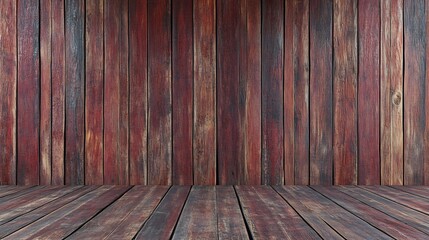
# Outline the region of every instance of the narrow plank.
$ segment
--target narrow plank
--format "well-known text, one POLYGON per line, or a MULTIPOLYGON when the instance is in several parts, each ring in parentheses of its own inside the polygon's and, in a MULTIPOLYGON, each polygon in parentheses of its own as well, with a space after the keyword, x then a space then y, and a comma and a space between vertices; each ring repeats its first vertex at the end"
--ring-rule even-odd
POLYGON ((253 239, 264 238, 264 239, 287 238, 310 239, 318 239, 320 238, 316 232, 311 228, 305 222, 294 210, 291 206, 286 203, 282 197, 275 192, 270 186, 236 186, 237 195, 241 204, 243 213, 253 239))
POLYGON ((357 92, 357 71, 358 67, 357 62, 357 0, 348 1, 334 0, 334 11, 333 15, 334 21, 333 29, 334 59, 333 102, 334 125, 333 134, 333 150, 334 172, 334 184, 341 185, 357 184, 357 92))
POLYGON ((426 59, 425 55, 426 49, 426 33, 425 2, 421 0, 412 1, 404 0, 404 57, 405 61, 404 68, 404 185, 420 185, 424 183, 424 158, 425 154, 424 135, 426 127, 425 119, 426 107, 425 103, 426 79, 426 59))
POLYGON ((2 191, 0 193, 0 198, 2 198, 9 195, 14 194, 21 191, 32 187, 33 186, 11 186, 6 189, 2 189, 2 191))
POLYGON ((247 0, 241 2, 246 4, 246 14, 245 43, 246 41, 245 57, 247 65, 245 66, 246 76, 241 77, 246 87, 245 94, 245 112, 242 126, 246 126, 243 134, 244 154, 245 159, 243 176, 244 180, 244 184, 249 184, 254 185, 261 184, 261 50, 261 2, 258 0, 247 0))
MULTIPOLYGON (((427 153, 429 153, 429 111, 425 111, 425 127, 426 125, 425 132, 425 153, 427 153)), ((424 165, 424 173, 425 171, 424 180, 424 185, 428 186, 429 184, 429 174, 427 174, 429 171, 429 155, 425 154, 424 165)), ((426 85, 425 88, 425 107, 429 105, 429 97, 426 97, 427 96, 429 96, 429 86, 426 85)), ((426 14, 426 39, 428 39, 429 35, 429 14, 426 14)), ((429 12, 429 1, 425 1, 425 13, 429 12)), ((429 47, 426 47, 426 51, 425 53, 426 59, 429 59, 429 47)), ((426 73, 425 77, 429 79, 429 68, 426 67, 426 73)))
POLYGON ((219 239, 249 239, 243 216, 241 212, 239 203, 233 186, 216 186, 216 195, 217 217, 217 223, 218 235, 219 239))
POLYGON ((16 1, 8 0, 1 3, 0 8, 0 35, 2 36, 0 40, 0 79, 2 79, 2 83, 0 85, 0 98, 3 104, 0 105, 0 131, 1 129, 0 145, 2 149, 0 156, 0 165, 2 166, 0 172, 0 185, 7 184, 16 184, 16 120, 17 70, 17 43, 16 39, 17 33, 17 6, 16 1))
POLYGON ((193 27, 194 37, 193 45, 194 51, 194 95, 193 99, 194 103, 193 122, 193 154, 194 184, 202 185, 216 184, 216 102, 216 38, 215 27, 216 21, 215 0, 201 0, 193 2, 193 17, 194 29, 193 27))
POLYGON ((429 234, 429 216, 420 212, 414 210, 372 193, 357 187, 348 186, 346 187, 337 187, 338 190, 358 200, 363 203, 384 213, 392 217, 425 233, 425 234, 429 234))
POLYGON ((17 184, 32 185, 39 184, 39 144, 40 122, 40 84, 39 80, 40 76, 40 61, 39 57, 40 51, 40 47, 39 36, 40 32, 39 25, 40 18, 39 13, 39 2, 30 0, 25 0, 17 2, 18 66, 17 85, 18 83, 17 118, 17 184))
POLYGON ((332 38, 333 12, 332 0, 325 1, 321 0, 310 1, 310 55, 315 57, 310 58, 310 132, 310 184, 319 185, 332 185, 333 179, 333 153, 332 149, 333 113, 333 96, 332 87, 333 83, 332 48, 332 38))
POLYGON ((51 33, 52 14, 51 11, 51 0, 40 0, 40 12, 40 178, 40 184, 45 185, 51 184, 51 170, 52 166, 51 149, 51 94, 52 96, 51 87, 51 53, 52 49, 51 40, 52 42, 51 33))
POLYGON ((294 67, 293 71, 294 77, 294 81, 293 85, 294 91, 294 180, 296 185, 305 185, 309 184, 309 167, 310 163, 309 158, 309 89, 309 8, 309 0, 294 0, 293 9, 293 57, 294 67))
POLYGON ((62 238, 66 237, 91 218, 127 191, 131 187, 119 186, 103 186, 62 207, 40 219, 12 234, 6 237, 5 239, 36 238, 62 238))
POLYGON ((46 186, 42 186, 38 185, 40 186, 30 186, 23 188, 18 188, 14 190, 16 191, 10 191, 5 195, 3 195, 0 199, 0 205, 3 204, 13 201, 15 201, 18 197, 26 195, 44 188, 46 186))
POLYGON ((170 0, 148 0, 148 78, 149 83, 148 106, 149 115, 148 130, 148 184, 172 184, 172 128, 171 124, 172 118, 172 113, 171 104, 172 104, 171 91, 171 4, 170 0))
POLYGON ((65 53, 67 57, 65 59, 65 82, 66 86, 65 99, 65 154, 65 184, 84 184, 84 158, 85 130, 84 93, 85 85, 84 74, 85 62, 84 58, 85 48, 84 36, 85 30, 84 26, 85 14, 85 6, 83 0, 65 0, 65 53))
POLYGON ((128 76, 128 1, 104 1, 104 10, 104 45, 105 53, 104 66, 105 72, 104 81, 104 92, 105 96, 104 101, 104 171, 104 184, 120 184, 124 185, 129 183, 128 168, 128 96, 129 89, 128 76))
POLYGON ((193 9, 193 0, 187 0, 185 1, 172 1, 172 77, 173 119, 173 151, 173 184, 188 185, 193 184, 192 153, 192 144, 193 98, 193 21, 192 17, 193 9))
POLYGON ((241 34, 240 30, 241 16, 240 1, 217 1, 217 19, 216 27, 217 45, 216 54, 217 60, 216 64, 217 68, 216 78, 217 84, 217 140, 218 170, 219 184, 223 185, 240 184, 240 177, 243 173, 243 156, 240 105, 240 71, 241 61, 244 60, 240 58, 241 52, 241 34))
POLYGON ((52 75, 52 131, 52 184, 59 185, 64 184, 65 178, 64 180, 65 165, 64 161, 65 151, 65 77, 65 15, 64 7, 65 7, 63 0, 56 1, 52 1, 52 45, 52 68, 51 66, 52 75))
POLYGON ((358 80, 358 133, 359 141, 358 184, 366 185, 375 184, 380 184, 380 160, 379 143, 380 122, 379 117, 379 111, 380 74, 379 70, 380 44, 380 0, 360 0, 358 6, 359 15, 358 20, 358 43, 359 55, 358 59, 359 69, 365 69, 365 71, 359 71, 358 80))
MULTIPOLYGON (((39 197, 42 196, 47 193, 58 189, 58 186, 37 186, 32 188, 31 187, 29 191, 21 191, 25 193, 17 197, 13 198, 13 201, 4 201, 0 203, 0 212, 1 210, 0 216, 9 214, 9 212, 15 210, 13 209, 21 206, 19 205, 22 205, 30 200, 36 200, 38 196, 39 197)), ((0 225, 4 220, 4 218, 0 218, 0 225)))
POLYGON ((174 228, 178 220, 182 209, 185 203, 190 190, 190 186, 172 186, 162 200, 158 207, 154 211, 151 215, 149 219, 145 222, 143 226, 136 235, 134 239, 170 239, 173 233, 174 228), (158 226, 164 226, 161 228, 158 226))
POLYGON ((147 121, 148 117, 147 112, 147 93, 148 89, 147 74, 147 16, 147 0, 130 0, 129 3, 129 54, 129 78, 130 84, 129 101, 129 129, 130 133, 129 152, 129 164, 130 184, 147 184, 147 132, 147 121))
POLYGON ((313 186, 311 187, 329 199, 370 224, 375 227, 383 230, 387 234, 397 239, 422 239, 427 238, 427 235, 408 225, 394 218, 363 203, 358 200, 353 198, 330 187, 313 186))
POLYGON ((103 14, 104 8, 103 1, 93 0, 86 1, 85 22, 85 75, 86 79, 85 86, 85 129, 86 133, 85 144, 85 184, 93 185, 94 184, 99 185, 103 184, 103 131, 104 127, 103 116, 104 80, 103 77, 104 72, 103 67, 104 54, 103 43, 103 14))
POLYGON ((174 233, 172 239, 218 239, 217 218, 216 190, 214 186, 193 186, 191 190, 178 222, 174 233))
POLYGON ((75 191, 72 192, 60 198, 51 201, 47 203, 42 206, 35 208, 22 215, 17 217, 10 221, 0 226, 0 237, 2 238, 7 236, 32 223, 43 217, 60 208, 67 204, 97 188, 96 186, 84 186, 75 191))
POLYGON ((392 187, 399 190, 419 196, 427 198, 429 198, 429 187, 423 186, 390 186, 392 187))
POLYGON ((379 239, 392 239, 387 235, 376 228, 375 228, 366 222, 340 207, 322 195, 308 187, 303 186, 285 187, 277 186, 275 188, 294 209, 303 216, 317 216, 319 222, 320 221, 326 223, 325 228, 331 228, 335 229, 335 232, 330 232, 330 234, 338 233, 342 236, 337 235, 331 236, 329 235, 325 236, 320 234, 321 237, 325 239, 330 239, 334 237, 339 238, 343 237, 346 239, 355 239, 359 238, 366 239, 374 238, 379 239), (353 228, 349 227, 353 224, 353 228))
POLYGON ((284 22, 284 1, 278 0, 264 0, 262 3, 262 81, 262 173, 262 184, 284 184, 283 157, 283 80, 283 42, 278 39, 283 39, 284 31, 283 20, 284 22))
MULTIPOLYGON (((151 213, 167 190, 169 188, 165 186, 135 186, 119 199, 113 203, 96 216, 86 223, 74 233, 67 238, 70 239, 85 239, 106 238, 119 227, 122 226, 124 221, 134 214, 138 214, 142 217, 139 218, 144 221, 151 213), (147 211, 142 211, 142 206, 147 211)), ((125 230, 123 233, 129 234, 132 239, 133 233, 125 230)), ((135 224, 142 224, 142 222, 135 219, 135 224)))

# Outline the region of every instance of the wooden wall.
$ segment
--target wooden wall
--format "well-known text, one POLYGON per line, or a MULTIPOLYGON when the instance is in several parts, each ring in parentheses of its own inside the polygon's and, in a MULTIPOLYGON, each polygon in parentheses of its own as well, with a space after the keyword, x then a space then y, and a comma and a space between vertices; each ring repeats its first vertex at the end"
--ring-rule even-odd
POLYGON ((414 185, 429 184, 429 92, 427 59, 429 55, 429 0, 162 0, 1 0, 0 8, 0 184, 332 184, 377 184, 414 185))

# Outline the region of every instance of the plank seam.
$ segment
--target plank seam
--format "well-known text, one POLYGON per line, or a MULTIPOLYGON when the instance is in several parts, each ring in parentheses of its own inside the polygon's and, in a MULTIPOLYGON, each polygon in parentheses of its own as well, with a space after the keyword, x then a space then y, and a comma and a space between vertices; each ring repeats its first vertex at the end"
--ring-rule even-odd
POLYGON ((246 217, 244 213, 243 207, 237 192, 236 185, 234 185, 232 186, 239 206, 241 215, 246 228, 246 231, 250 240, 253 240, 254 238, 250 229, 250 227, 246 219, 246 217))

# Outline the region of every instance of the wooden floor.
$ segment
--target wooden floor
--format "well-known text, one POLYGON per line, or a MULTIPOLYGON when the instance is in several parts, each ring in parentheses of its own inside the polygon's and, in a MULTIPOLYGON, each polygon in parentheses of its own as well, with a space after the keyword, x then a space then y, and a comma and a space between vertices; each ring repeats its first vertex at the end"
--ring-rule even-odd
POLYGON ((0 238, 11 239, 108 239, 246 239, 288 238, 301 239, 429 239, 429 187, 383 187, 377 186, 365 187, 349 186, 345 187, 267 186, 196 186, 192 187, 184 186, 116 186, 34 187, 0 186, 0 238))

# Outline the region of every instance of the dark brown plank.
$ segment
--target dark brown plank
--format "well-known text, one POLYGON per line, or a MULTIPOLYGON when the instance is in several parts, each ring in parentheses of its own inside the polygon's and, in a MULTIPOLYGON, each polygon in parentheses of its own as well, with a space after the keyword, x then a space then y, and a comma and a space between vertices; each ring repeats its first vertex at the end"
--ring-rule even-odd
POLYGON ((216 32, 215 25, 216 23, 215 0, 200 0, 193 2, 194 44, 194 92, 193 149, 194 184, 216 184, 216 60, 215 56, 216 50, 216 32))
POLYGON ((39 19, 39 2, 30 0, 17 1, 17 12, 18 66, 17 85, 18 83, 17 118, 17 184, 34 185, 39 183, 39 142, 40 120, 40 64, 39 19))
POLYGON ((293 13, 293 57, 294 67, 293 71, 294 77, 294 82, 293 86, 294 90, 294 156, 294 178, 295 184, 301 185, 305 185, 309 184, 309 167, 310 163, 309 158, 309 77, 309 0, 302 0, 298 1, 294 0, 293 13))
MULTIPOLYGON (((311 216, 309 217, 317 216, 318 220, 326 223, 325 228, 332 228, 336 231, 330 234, 338 233, 335 238, 356 239, 360 238, 365 239, 375 238, 378 239, 391 239, 389 236, 376 228, 335 204, 327 198, 316 192, 310 188, 302 186, 284 187, 277 186, 275 188, 294 209, 303 216, 311 216), (349 227, 353 225, 353 229, 349 227)), ((320 233, 323 239, 331 239, 335 236, 327 235, 323 235, 320 233)), ((311 224, 309 220, 307 222, 311 224)))
POLYGON ((249 239, 249 237, 246 228, 244 219, 240 209, 240 206, 233 186, 216 186, 217 227, 219 239, 249 239))
POLYGON ((130 187, 120 186, 103 186, 94 191, 87 194, 38 220, 14 233, 5 238, 6 239, 35 238, 64 238, 70 234, 87 221, 96 215, 99 211, 103 209, 118 198, 127 191, 130 187))
POLYGON ((306 224, 304 220, 295 212, 293 208, 286 203, 282 197, 275 192, 270 186, 236 186, 237 195, 241 204, 243 213, 249 227, 250 232, 253 238, 259 239, 260 238, 266 239, 270 238, 274 239, 279 238, 316 239, 320 238, 316 232, 306 224))
POLYGON ((171 96, 171 4, 170 0, 148 0, 148 75, 149 83, 148 106, 149 115, 148 130, 148 184, 172 184, 172 130, 171 121, 172 121, 171 96))
POLYGON ((192 144, 193 98, 193 21, 192 17, 193 9, 193 0, 186 0, 184 1, 172 1, 172 84, 173 112, 173 151, 173 184, 188 185, 193 184, 192 153, 192 144))
MULTIPOLYGON (((90 239, 112 237, 112 232, 116 231, 117 233, 118 228, 122 230, 121 232, 128 235, 131 239, 137 231, 140 225, 145 221, 155 208, 169 187, 164 186, 135 186, 119 199, 113 203, 92 219, 71 235, 67 239, 90 239), (133 224, 138 226, 132 231, 131 225, 125 226, 129 228, 124 230, 124 222, 132 216, 134 216, 139 213, 139 218, 133 218, 134 222, 133 224)), ((120 239, 125 239, 125 235, 120 239)))
POLYGON ((262 3, 262 184, 284 184, 283 157, 283 66, 283 42, 278 39, 283 39, 284 31, 284 1, 278 0, 263 0, 262 3))
POLYGON ((128 1, 105 1, 104 22, 104 27, 105 55, 104 66, 105 70, 104 83, 105 92, 104 105, 105 109, 104 114, 104 184, 129 184, 128 167, 128 95, 129 90, 128 79, 128 1))
POLYGON ((90 185, 95 184, 99 185, 103 184, 103 103, 104 93, 103 88, 104 84, 103 73, 104 75, 103 64, 104 55, 103 42, 103 12, 104 8, 103 1, 95 0, 86 1, 85 22, 85 62, 85 75, 86 79, 85 98, 85 129, 86 133, 85 144, 85 183, 90 185))
POLYGON ((65 0, 65 52, 66 56, 65 61, 66 73, 65 112, 65 184, 84 184, 84 158, 85 130, 84 91, 85 87, 84 82, 84 74, 85 62, 84 58, 85 50, 84 34, 85 6, 83 0, 65 0))
POLYGON ((65 148, 64 144, 65 136, 65 41, 64 4, 64 0, 59 0, 57 1, 52 1, 52 53, 52 113, 52 184, 58 185, 60 184, 64 184, 64 164, 65 148))
POLYGON ((175 227, 187 198, 190 188, 189 186, 172 186, 163 199, 157 208, 153 212, 150 217, 139 231, 135 237, 135 239, 168 239, 172 236, 174 228, 175 227), (162 225, 162 228, 158 227, 162 225))
POLYGON ((334 182, 336 185, 347 184, 357 184, 357 87, 357 71, 358 67, 357 62, 357 0, 348 1, 334 0, 334 16, 333 34, 334 54, 333 107, 334 120, 333 139, 334 182))
POLYGON ((0 128, 1 132, 0 141, 0 145, 2 149, 0 155, 0 165, 2 166, 0 170, 0 185, 5 184, 16 184, 16 109, 17 67, 17 43, 16 39, 17 33, 16 17, 17 1, 7 0, 0 3, 0 35, 2 36, 0 40, 0 77, 1 81, 0 88, 0 99, 2 99, 2 104, 0 104, 0 128))
POLYGON ((10 221, 0 226, 0 237, 4 237, 16 231, 49 214, 59 208, 60 208, 76 199, 93 190, 98 187, 92 186, 84 186, 75 191, 57 199, 55 199, 47 203, 42 206, 33 209, 22 215, 17 217, 10 221))
POLYGON ((310 18, 310 57, 310 74, 310 164, 310 184, 319 185, 331 185, 333 180, 333 167, 332 169, 333 159, 332 143, 333 117, 332 104, 333 100, 332 91, 333 79, 332 69, 333 71, 332 60, 332 27, 333 23, 332 0, 325 1, 321 0, 315 0, 310 2, 310 8, 309 12, 310 18))
POLYGON ((14 194, 21 191, 32 187, 33 186, 8 186, 8 188, 6 189, 2 189, 0 193, 0 198, 4 198, 4 197, 9 195, 14 194))
POLYGON ((16 188, 6 192, 7 193, 3 193, 3 197, 2 195, 0 199, 0 204, 4 204, 6 203, 15 201, 18 197, 24 196, 33 192, 44 188, 46 186, 25 186, 27 187, 20 188, 16 188))
POLYGON ((129 63, 130 71, 129 75, 130 87, 129 97, 130 101, 129 110, 129 127, 130 135, 129 158, 130 164, 129 170, 130 176, 130 184, 147 184, 147 122, 147 90, 148 92, 147 74, 147 0, 129 0, 129 53, 129 63))
POLYGON ((217 219, 216 192, 215 186, 193 186, 187 200, 177 224, 176 229, 172 238, 173 239, 218 239, 217 219))
POLYGON ((404 0, 404 57, 405 61, 404 68, 404 185, 420 185, 424 183, 424 171, 425 145, 424 138, 426 126, 425 118, 426 110, 425 100, 426 88, 426 33, 425 2, 421 0, 404 0))
POLYGON ((425 186, 391 186, 394 187, 396 189, 419 196, 427 198, 429 198, 429 187, 425 186))
POLYGON ((347 210, 370 224, 375 227, 382 230, 389 235, 397 239, 423 239, 427 238, 427 235, 408 225, 394 218, 363 203, 358 200, 351 197, 332 188, 328 187, 324 187, 312 186, 313 190, 314 189, 347 210))
POLYGON ((358 184, 368 185, 371 184, 380 184, 380 164, 379 141, 380 124, 379 117, 379 97, 380 87, 379 58, 380 40, 379 36, 380 32, 380 0, 360 0, 358 6, 359 15, 358 20, 358 41, 359 57, 358 62, 360 71, 358 77, 358 131, 359 141, 358 184))
POLYGON ((40 184, 44 185, 51 184, 51 164, 52 160, 51 155, 51 96, 51 53, 52 49, 51 40, 52 42, 51 33, 51 21, 52 17, 51 8, 51 0, 40 0, 40 12, 40 90, 41 88, 40 97, 40 184))

